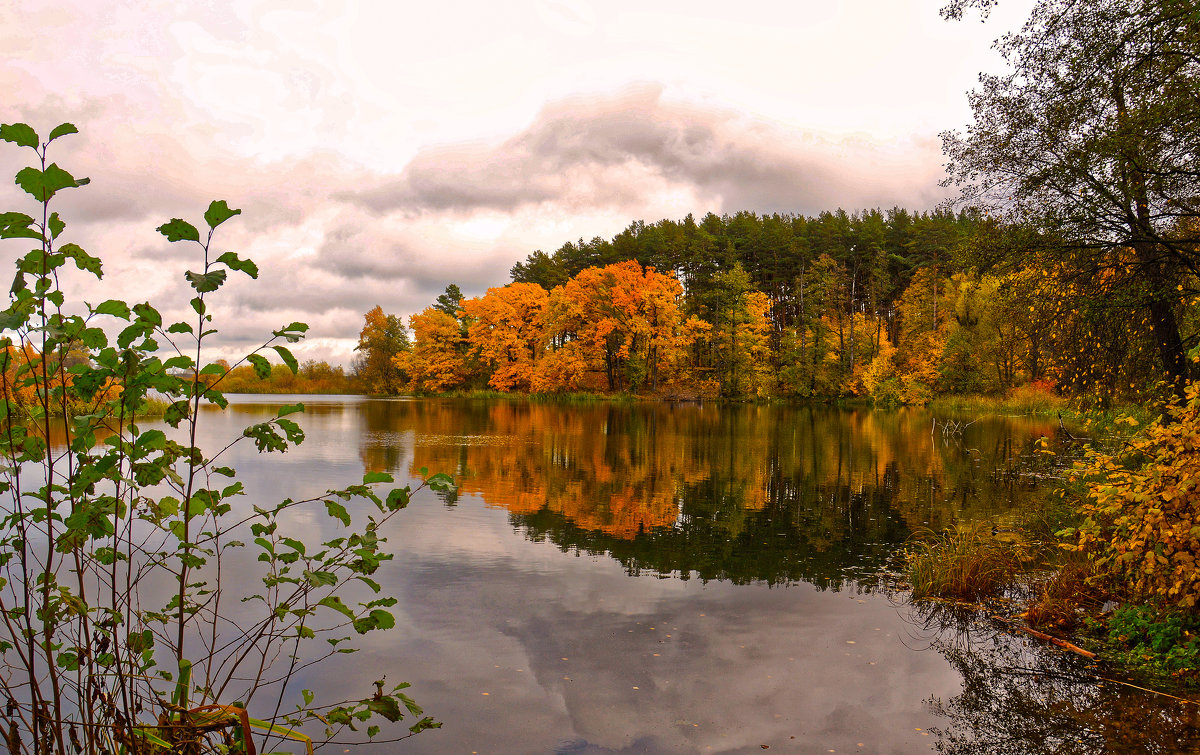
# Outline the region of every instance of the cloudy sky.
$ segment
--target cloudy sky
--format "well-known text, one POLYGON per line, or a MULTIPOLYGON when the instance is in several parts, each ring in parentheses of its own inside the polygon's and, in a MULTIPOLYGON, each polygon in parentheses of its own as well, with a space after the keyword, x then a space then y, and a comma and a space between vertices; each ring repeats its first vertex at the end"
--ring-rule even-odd
MULTIPOLYGON (((507 282, 510 267, 535 249, 553 250, 569 239, 613 236, 630 222, 745 210, 814 214, 824 209, 902 206, 927 210, 941 198, 940 131, 965 125, 970 115, 965 96, 981 70, 1000 70, 990 40, 1021 23, 1031 0, 1009 0, 987 21, 944 22, 937 11, 943 0, 798 0, 746 3, 642 0, 378 1, 224 0, 139 2, 4 0, 0 10, 0 122, 27 122, 44 135, 61 121, 75 122, 82 134, 55 142, 51 159, 92 184, 61 197, 70 237, 106 260, 105 289, 78 283, 82 297, 148 300, 181 315, 188 297, 182 274, 195 260, 153 232, 163 220, 181 216, 197 222, 210 199, 222 198, 245 213, 222 228, 216 246, 253 257, 264 271, 257 283, 228 286, 217 314, 227 357, 281 324, 300 319, 312 326, 300 356, 349 363, 365 311, 377 304, 403 317, 424 308, 452 281, 470 296, 507 282)), ((0 173, 10 176, 26 163, 19 149, 3 144, 0 173)), ((0 209, 32 209, 6 180, 0 209)), ((0 253, 9 260, 24 249, 5 244, 0 253)))

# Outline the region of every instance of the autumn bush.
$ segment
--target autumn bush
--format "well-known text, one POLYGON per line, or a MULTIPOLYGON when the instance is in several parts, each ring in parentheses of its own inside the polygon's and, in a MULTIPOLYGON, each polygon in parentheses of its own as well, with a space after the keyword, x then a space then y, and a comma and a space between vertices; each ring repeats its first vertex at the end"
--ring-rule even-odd
POLYGON ((1086 492, 1080 503, 1083 523, 1065 533, 1076 537, 1076 548, 1092 557, 1094 563, 1127 589, 1135 598, 1159 601, 1193 611, 1200 597, 1200 569, 1196 568, 1200 552, 1200 383, 1188 384, 1183 399, 1168 407, 1166 415, 1135 434, 1116 454, 1093 450, 1076 466, 1074 477, 1086 483, 1086 492))
POLYGON ((1037 380, 1011 389, 1005 399, 1004 406, 1010 410, 1025 414, 1044 413, 1050 413, 1061 409, 1065 403, 1064 399, 1056 393, 1053 381, 1037 380))
POLYGON ((1021 615, 1030 626, 1042 628, 1073 629, 1084 616, 1098 613, 1103 606, 1105 593, 1096 589, 1090 582, 1095 575, 1094 565, 1085 559, 1074 558, 1062 563, 1048 573, 1035 575, 1030 579, 1029 586, 1030 598, 1021 615))

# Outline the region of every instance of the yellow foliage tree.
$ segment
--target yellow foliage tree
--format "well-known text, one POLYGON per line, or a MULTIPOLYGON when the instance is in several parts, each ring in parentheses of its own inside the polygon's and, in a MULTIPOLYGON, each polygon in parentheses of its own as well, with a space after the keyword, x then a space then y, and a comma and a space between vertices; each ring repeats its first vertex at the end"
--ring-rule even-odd
POLYGON ((368 392, 391 395, 399 391, 404 378, 397 366, 396 356, 410 348, 407 333, 399 316, 385 314, 381 306, 377 305, 364 315, 364 325, 360 333, 359 342, 355 349, 359 354, 356 366, 357 376, 368 392))
POLYGON ((927 402, 936 390, 940 376, 939 368, 946 342, 946 323, 950 302, 946 301, 946 290, 938 277, 936 267, 925 267, 918 270, 899 301, 900 331, 897 359, 902 386, 901 399, 904 403, 919 404, 927 402))
POLYGON ((412 350, 397 354, 394 360, 397 368, 409 376, 411 387, 417 390, 439 392, 462 385, 469 376, 468 364, 461 348, 464 339, 459 322, 454 316, 434 307, 429 307, 421 313, 412 315, 409 320, 415 341, 412 350))
POLYGON ((1169 408, 1167 417, 1139 431, 1119 456, 1092 451, 1075 469, 1088 483, 1088 492, 1081 506, 1086 521, 1077 529, 1078 548, 1090 554, 1097 564, 1111 572, 1138 595, 1163 600, 1184 608, 1195 608, 1200 595, 1200 384, 1192 383, 1185 388, 1185 399, 1169 408))

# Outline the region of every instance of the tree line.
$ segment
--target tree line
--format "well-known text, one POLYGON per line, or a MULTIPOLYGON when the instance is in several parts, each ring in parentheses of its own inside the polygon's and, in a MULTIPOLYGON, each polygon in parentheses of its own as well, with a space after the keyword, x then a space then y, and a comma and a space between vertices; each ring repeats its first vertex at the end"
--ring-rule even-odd
MULTIPOLYGON (((1145 291, 1129 281, 1137 262, 1134 250, 1115 246, 1093 270, 1072 262, 1071 254, 1083 255, 1054 236, 976 212, 916 212, 896 208, 804 215, 742 213, 633 223, 612 238, 565 243, 551 254, 536 250, 511 268, 511 282, 466 299, 453 283, 431 306, 409 318, 410 335, 400 318, 377 307, 366 315, 355 372, 369 391, 383 393, 489 389, 513 392, 594 391, 690 397, 823 398, 861 396, 883 403, 922 403, 945 392, 999 394, 1026 383, 1101 400, 1135 399, 1160 390, 1170 371, 1164 368, 1145 291)), ((1172 310, 1188 344, 1196 341, 1192 278, 1179 275, 1172 310)))
MULTIPOLYGON (((592 390, 793 397, 868 395, 878 400, 919 403, 938 393, 999 393, 1028 382, 1101 403, 1183 393, 1194 374, 1200 265, 1200 85, 1200 7, 1195 0, 1041 0, 1020 30, 1001 36, 994 45, 1008 63, 1004 74, 984 74, 968 98, 974 116, 964 129, 942 134, 948 185, 957 196, 939 211, 914 213, 902 209, 759 216, 751 212, 633 224, 610 239, 570 242, 551 253, 535 251, 512 268, 512 282, 458 307, 442 302, 410 319, 414 342, 386 355, 396 372, 376 389, 431 391, 489 386, 501 390, 592 390), (603 297, 628 286, 645 288, 646 300, 603 297), (495 341, 508 331, 520 333, 500 349, 495 341), (505 303, 519 292, 530 300, 520 307, 505 303)), ((972 8, 986 15, 996 0, 951 0, 941 12, 953 20, 972 8)))

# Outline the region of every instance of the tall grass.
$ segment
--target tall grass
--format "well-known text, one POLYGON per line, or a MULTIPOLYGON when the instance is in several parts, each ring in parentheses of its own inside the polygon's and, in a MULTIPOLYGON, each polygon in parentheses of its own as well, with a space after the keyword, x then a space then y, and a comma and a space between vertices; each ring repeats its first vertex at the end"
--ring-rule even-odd
POLYGON ((994 537, 990 523, 965 525, 958 525, 940 534, 930 533, 913 541, 906 551, 907 571, 914 599, 937 597, 973 601, 996 595, 1011 583, 1025 562, 1024 549, 1010 542, 1002 542, 994 537))
POLYGON ((164 415, 170 403, 164 400, 153 398, 146 398, 137 409, 136 416, 143 417, 160 417, 164 415))
POLYGON ((975 414, 995 413, 1031 415, 1053 415, 1068 408, 1068 402, 1043 383, 1035 382, 1013 388, 1004 396, 975 394, 963 395, 952 395, 937 397, 930 402, 930 408, 939 412, 959 412, 975 414))

